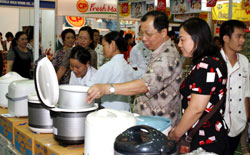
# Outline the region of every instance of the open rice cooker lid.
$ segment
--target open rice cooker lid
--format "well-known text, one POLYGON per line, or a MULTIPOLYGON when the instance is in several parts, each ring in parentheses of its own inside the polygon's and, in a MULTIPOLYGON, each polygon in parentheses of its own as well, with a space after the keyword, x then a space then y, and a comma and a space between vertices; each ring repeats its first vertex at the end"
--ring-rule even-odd
POLYGON ((54 112, 60 112, 73 113, 71 112, 75 113, 86 112, 92 111, 98 109, 98 107, 99 107, 97 103, 93 104, 93 107, 88 108, 85 108, 81 109, 83 108, 77 109, 68 109, 56 107, 51 109, 50 110, 54 112))
POLYGON ((59 98, 59 86, 56 73, 52 64, 50 60, 45 56, 41 57, 35 62, 34 76, 35 84, 36 91, 39 98, 45 106, 50 108, 54 108, 58 102, 59 98))

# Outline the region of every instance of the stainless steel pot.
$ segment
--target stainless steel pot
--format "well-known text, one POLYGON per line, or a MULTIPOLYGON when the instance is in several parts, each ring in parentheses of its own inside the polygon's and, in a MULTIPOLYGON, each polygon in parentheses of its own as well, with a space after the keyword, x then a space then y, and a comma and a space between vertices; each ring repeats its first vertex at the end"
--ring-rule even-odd
POLYGON ((54 139, 58 141, 60 145, 65 145, 80 144, 84 142, 85 136, 85 120, 87 115, 92 112, 96 110, 97 110, 98 106, 97 104, 96 106, 88 109, 83 109, 78 111, 68 110, 63 111, 63 109, 51 109, 50 112, 53 122, 53 129, 54 139))
POLYGON ((59 88, 59 99, 58 106, 59 108, 68 109, 84 109, 93 107, 93 104, 89 104, 85 101, 87 96, 87 92, 89 87, 82 86, 78 85, 60 85, 59 88))
POLYGON ((28 99, 28 116, 30 129, 33 131, 41 133, 52 133, 53 125, 52 119, 51 119, 49 110, 45 108, 39 100, 36 95, 30 95, 28 99))

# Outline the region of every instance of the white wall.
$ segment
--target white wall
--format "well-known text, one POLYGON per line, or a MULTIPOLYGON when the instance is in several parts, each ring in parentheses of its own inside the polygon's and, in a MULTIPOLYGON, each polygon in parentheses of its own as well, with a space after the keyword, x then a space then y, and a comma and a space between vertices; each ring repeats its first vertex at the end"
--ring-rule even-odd
POLYGON ((3 36, 3 40, 5 40, 5 36, 6 32, 10 31, 11 32, 12 32, 14 36, 16 32, 19 31, 19 26, 18 28, 19 22, 19 9, 17 8, 12 8, 0 7, 0 32, 2 32, 3 36))
MULTIPOLYGON (((32 8, 18 8, 4 7, 0 7, 0 32, 2 32, 3 36, 3 40, 5 40, 5 33, 9 31, 13 33, 14 36, 16 32, 21 31, 23 26, 34 26, 34 9, 32 8)), ((42 44, 43 50, 44 50, 51 47, 53 52, 55 48, 55 10, 49 10, 41 9, 40 12, 40 29, 42 36, 42 44)))
POLYGON ((44 50, 51 47, 53 53, 54 52, 55 52, 55 40, 56 35, 55 30, 55 11, 53 10, 42 10, 42 12, 40 14, 40 20, 42 27, 42 29, 40 28, 42 36, 42 44, 43 50, 44 50))

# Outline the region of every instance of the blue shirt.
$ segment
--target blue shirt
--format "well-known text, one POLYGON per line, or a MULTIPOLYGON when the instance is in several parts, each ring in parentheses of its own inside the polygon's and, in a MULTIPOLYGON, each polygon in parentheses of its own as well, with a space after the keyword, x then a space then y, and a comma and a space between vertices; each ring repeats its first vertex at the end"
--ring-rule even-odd
MULTIPOLYGON (((124 58, 123 54, 118 54, 114 56, 113 56, 110 61, 101 66, 97 72, 92 76, 91 80, 87 82, 87 86, 91 86, 98 83, 103 83, 101 84, 108 83, 121 83, 131 81, 136 79, 136 75, 135 72, 131 66, 127 64, 127 63, 124 58)), ((129 111, 129 106, 130 98, 129 96, 115 95, 106 95, 101 98, 101 102, 104 107, 106 108, 129 111)))

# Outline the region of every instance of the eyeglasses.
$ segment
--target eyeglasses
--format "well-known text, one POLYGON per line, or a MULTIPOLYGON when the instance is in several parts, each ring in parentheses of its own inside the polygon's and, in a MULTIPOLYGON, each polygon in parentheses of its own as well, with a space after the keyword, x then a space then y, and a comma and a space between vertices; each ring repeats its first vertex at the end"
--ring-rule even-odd
POLYGON ((79 40, 89 40, 89 38, 85 37, 78 37, 79 40))
POLYGON ((150 33, 146 32, 143 32, 139 33, 139 36, 149 38, 153 37, 153 36, 158 33, 160 32, 150 33))

